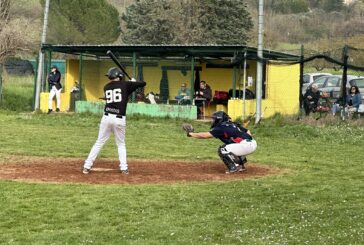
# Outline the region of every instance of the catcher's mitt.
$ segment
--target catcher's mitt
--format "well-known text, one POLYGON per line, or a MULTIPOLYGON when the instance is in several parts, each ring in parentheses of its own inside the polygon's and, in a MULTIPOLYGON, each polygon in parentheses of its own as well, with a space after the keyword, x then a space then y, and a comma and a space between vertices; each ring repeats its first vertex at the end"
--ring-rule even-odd
POLYGON ((194 129, 192 125, 187 123, 183 123, 182 125, 182 129, 186 132, 188 137, 191 137, 190 133, 195 131, 194 130, 194 129))

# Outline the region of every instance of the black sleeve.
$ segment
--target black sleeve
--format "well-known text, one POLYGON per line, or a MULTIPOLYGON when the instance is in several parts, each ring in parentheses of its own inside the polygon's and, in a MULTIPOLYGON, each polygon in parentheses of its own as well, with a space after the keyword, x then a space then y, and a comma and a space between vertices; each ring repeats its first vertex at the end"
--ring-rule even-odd
POLYGON ((54 84, 59 83, 61 78, 61 74, 58 72, 57 72, 53 75, 49 75, 48 78, 48 82, 54 84))
POLYGON ((320 92, 316 92, 318 93, 315 93, 313 97, 314 97, 315 104, 316 102, 317 104, 320 98, 320 92))
POLYGON ((138 88, 141 87, 143 87, 147 84, 143 81, 141 81, 133 82, 128 81, 126 82, 128 85, 128 90, 129 94, 133 92, 138 88))
POLYGON ((212 94, 211 88, 209 87, 205 90, 204 97, 205 97, 207 101, 211 100, 212 94))

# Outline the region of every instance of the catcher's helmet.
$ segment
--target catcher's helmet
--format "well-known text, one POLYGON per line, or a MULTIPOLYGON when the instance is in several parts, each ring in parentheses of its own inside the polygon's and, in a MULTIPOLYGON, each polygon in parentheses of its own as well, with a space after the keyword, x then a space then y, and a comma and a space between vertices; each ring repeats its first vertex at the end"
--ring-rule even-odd
POLYGON ((119 68, 113 67, 111 68, 110 68, 105 76, 106 76, 110 79, 114 79, 118 77, 120 77, 120 78, 124 76, 124 74, 119 68))
POLYGON ((231 121, 230 120, 231 118, 223 111, 217 111, 212 114, 212 117, 213 121, 211 127, 211 128, 215 126, 220 123, 225 122, 231 121))

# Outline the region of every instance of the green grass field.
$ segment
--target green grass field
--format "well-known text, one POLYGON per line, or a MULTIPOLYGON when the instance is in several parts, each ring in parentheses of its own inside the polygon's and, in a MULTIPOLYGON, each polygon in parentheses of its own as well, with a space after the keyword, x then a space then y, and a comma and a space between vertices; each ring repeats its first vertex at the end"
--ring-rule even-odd
MULTIPOLYGON (((264 121, 257 127, 251 127, 258 143, 258 150, 248 158, 254 162, 284 169, 282 173, 268 177, 234 181, 220 182, 126 185, 105 185, 26 183, 15 181, 0 181, 0 244, 294 244, 364 244, 364 238, 364 172, 363 162, 364 128, 360 122, 347 122, 333 121, 324 126, 314 121, 296 121, 278 117, 264 121)), ((2 111, 0 115, 0 164, 5 164, 7 156, 29 156, 64 157, 85 159, 97 135, 99 116, 83 114, 63 115, 48 115, 2 111)), ((181 131, 181 120, 129 117, 127 124, 127 147, 129 159, 174 159, 190 161, 217 160, 216 148, 221 143, 216 140, 200 140, 188 138, 181 131)), ((116 145, 110 139, 101 154, 102 158, 117 159, 116 145)), ((208 130, 209 124, 192 122, 198 130, 208 130)))

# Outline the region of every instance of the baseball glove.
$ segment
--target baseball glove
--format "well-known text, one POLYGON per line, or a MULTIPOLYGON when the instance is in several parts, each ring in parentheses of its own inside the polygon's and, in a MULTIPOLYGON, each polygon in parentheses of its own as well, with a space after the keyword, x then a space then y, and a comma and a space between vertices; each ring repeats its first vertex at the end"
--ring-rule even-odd
POLYGON ((183 123, 182 125, 182 129, 186 132, 188 137, 191 137, 190 133, 195 131, 194 130, 194 129, 192 125, 187 123, 183 123))

